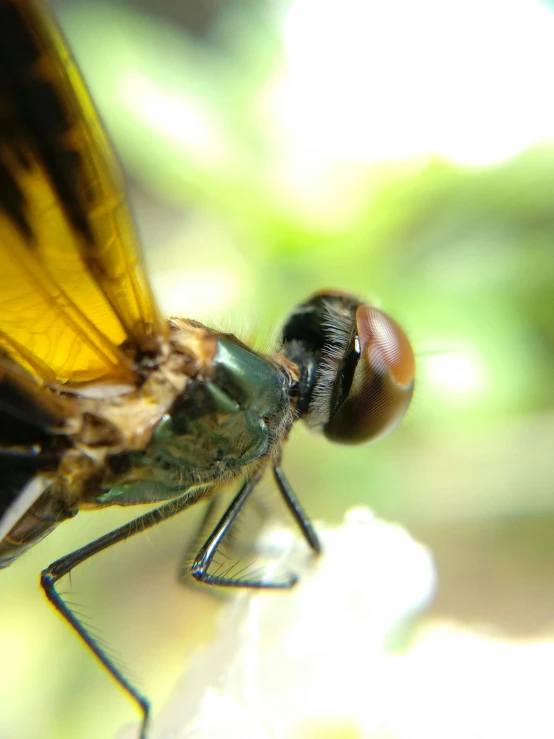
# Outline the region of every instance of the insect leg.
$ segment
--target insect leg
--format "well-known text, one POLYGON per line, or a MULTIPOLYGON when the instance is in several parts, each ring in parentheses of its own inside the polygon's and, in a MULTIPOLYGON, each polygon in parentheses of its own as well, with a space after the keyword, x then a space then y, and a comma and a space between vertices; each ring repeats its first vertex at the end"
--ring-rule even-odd
MULTIPOLYGON (((235 578, 217 575, 209 575, 208 570, 220 545, 236 519, 240 511, 260 478, 254 478, 243 485, 220 520, 212 533, 197 555, 191 570, 193 577, 199 582, 227 587, 272 588, 291 588, 297 581, 297 576, 292 573, 288 574, 286 578, 278 581, 267 581, 257 578, 235 578)), ((276 482, 286 504, 301 530, 311 549, 318 555, 321 551, 321 546, 316 533, 309 519, 304 511, 285 477, 281 467, 277 464, 273 469, 276 482)))
POLYGON ((196 526, 194 535, 187 543, 186 547, 183 552, 179 568, 178 577, 183 583, 188 580, 191 573, 191 560, 195 561, 197 552, 199 552, 207 537, 214 528, 214 524, 217 519, 217 509, 222 508, 219 496, 215 495, 207 502, 200 524, 196 526))
POLYGON ((279 581, 269 581, 254 577, 234 577, 208 574, 208 570, 220 545, 232 526, 241 510, 258 481, 260 477, 255 477, 245 483, 236 495, 211 534, 199 552, 191 569, 191 573, 196 580, 205 584, 215 585, 225 587, 265 589, 286 589, 292 587, 297 581, 297 576, 291 573, 279 581))
POLYGON ((48 599, 58 612, 74 630, 119 685, 138 706, 142 715, 140 739, 147 739, 147 727, 150 709, 149 701, 133 686, 86 627, 67 605, 56 588, 57 581, 87 559, 117 543, 145 530, 167 519, 188 507, 198 499, 188 495, 183 496, 137 518, 77 550, 58 559, 41 573, 41 585, 48 599))
POLYGON ((313 526, 286 478, 279 464, 275 464, 273 468, 274 476, 278 487, 288 508, 292 514, 308 544, 315 554, 321 554, 321 544, 313 526))

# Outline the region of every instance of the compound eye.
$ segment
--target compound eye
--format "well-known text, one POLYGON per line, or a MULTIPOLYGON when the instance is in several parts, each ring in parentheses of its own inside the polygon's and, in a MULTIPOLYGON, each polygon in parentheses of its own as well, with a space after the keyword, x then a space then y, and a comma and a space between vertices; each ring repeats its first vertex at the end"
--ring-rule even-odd
POLYGON ((415 380, 415 357, 409 340, 402 328, 387 314, 373 307, 362 305, 356 309, 356 327, 359 346, 359 357, 347 396, 331 416, 323 431, 328 438, 336 442, 351 444, 375 440, 391 432, 404 416, 412 398, 415 380))

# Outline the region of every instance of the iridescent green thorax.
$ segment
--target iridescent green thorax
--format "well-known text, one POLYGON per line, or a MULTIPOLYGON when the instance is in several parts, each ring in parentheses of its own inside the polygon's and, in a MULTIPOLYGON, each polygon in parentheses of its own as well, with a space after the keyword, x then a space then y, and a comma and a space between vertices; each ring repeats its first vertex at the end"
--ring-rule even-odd
POLYGON ((218 338, 216 352, 208 377, 192 379, 183 396, 179 397, 171 410, 162 417, 146 449, 118 456, 113 483, 96 499, 99 504, 126 505, 164 500, 179 496, 193 487, 209 485, 213 481, 233 477, 242 468, 268 453, 290 425, 289 379, 282 369, 227 338, 218 338))

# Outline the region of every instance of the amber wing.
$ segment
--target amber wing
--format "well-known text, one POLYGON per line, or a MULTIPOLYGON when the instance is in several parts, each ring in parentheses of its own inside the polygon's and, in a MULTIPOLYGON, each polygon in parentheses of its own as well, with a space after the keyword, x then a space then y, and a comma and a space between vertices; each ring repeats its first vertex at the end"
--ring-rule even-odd
POLYGON ((41 380, 49 382, 134 381, 133 367, 138 354, 160 351, 166 332, 141 263, 133 227, 116 174, 117 170, 111 149, 78 71, 57 28, 43 10, 29 0, 0 0, 0 303, 0 347, 41 380))

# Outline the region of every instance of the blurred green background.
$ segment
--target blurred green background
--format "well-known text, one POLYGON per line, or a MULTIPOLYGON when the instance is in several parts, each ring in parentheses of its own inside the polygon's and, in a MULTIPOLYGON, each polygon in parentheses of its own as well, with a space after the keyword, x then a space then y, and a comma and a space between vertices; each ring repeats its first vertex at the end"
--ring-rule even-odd
MULTIPOLYGON (((371 448, 335 448, 298 427, 286 448, 285 470, 312 518, 338 522, 348 507, 366 503, 379 516, 399 522, 435 552, 440 588, 426 621, 493 633, 516 643, 547 642, 554 633, 554 448, 554 108, 549 71, 554 68, 554 14, 541 2, 418 3, 351 0, 242 1, 142 0, 115 2, 60 0, 53 4, 120 156, 154 288, 166 314, 189 316, 234 332, 267 350, 291 307, 319 287, 337 287, 363 295, 395 316, 411 336, 419 359, 416 398, 406 421, 391 437, 371 448)), ((81 516, 60 528, 0 577, 0 737, 74 739, 112 736, 124 722, 135 718, 132 707, 47 605, 38 587, 38 573, 49 562, 130 517, 118 511, 81 516)), ((187 651, 210 636, 218 601, 203 592, 178 587, 175 574, 197 513, 182 517, 100 556, 77 571, 66 591, 122 658, 158 706, 176 679, 187 651)))

